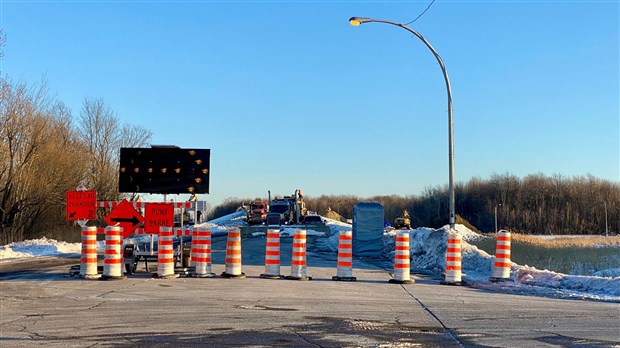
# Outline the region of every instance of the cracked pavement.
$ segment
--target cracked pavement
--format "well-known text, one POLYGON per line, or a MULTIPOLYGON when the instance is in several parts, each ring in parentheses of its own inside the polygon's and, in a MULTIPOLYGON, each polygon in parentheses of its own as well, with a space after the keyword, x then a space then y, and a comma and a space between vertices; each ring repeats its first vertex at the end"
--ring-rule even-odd
MULTIPOLYGON (((389 284, 389 271, 372 265, 368 260, 354 260, 354 273, 358 282, 337 282, 330 279, 336 273, 332 255, 309 253, 308 275, 313 277, 312 281, 277 280, 261 279, 264 238, 251 238, 244 241, 244 279, 200 278, 157 279, 144 272, 116 281, 85 280, 68 277, 68 265, 25 267, 13 272, 4 265, 0 278, 0 346, 25 347, 44 345, 48 347, 135 346, 241 346, 265 347, 274 346, 307 347, 458 347, 573 346, 612 347, 620 345, 620 306, 616 303, 567 300, 497 293, 465 287, 439 285, 440 280, 415 276, 416 284, 389 284)), ((213 273, 224 272, 222 239, 214 243, 213 273)), ((281 272, 286 275, 290 270, 284 252, 281 272)))

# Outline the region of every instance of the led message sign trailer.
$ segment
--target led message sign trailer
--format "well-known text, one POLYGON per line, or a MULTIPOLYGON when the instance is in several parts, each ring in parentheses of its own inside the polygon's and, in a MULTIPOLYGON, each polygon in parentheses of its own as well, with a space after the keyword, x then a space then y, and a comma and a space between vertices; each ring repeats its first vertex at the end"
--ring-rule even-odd
POLYGON ((154 147, 150 148, 121 148, 120 155, 119 186, 119 192, 173 194, 189 193, 194 194, 209 193, 210 149, 187 149, 175 147, 154 147))

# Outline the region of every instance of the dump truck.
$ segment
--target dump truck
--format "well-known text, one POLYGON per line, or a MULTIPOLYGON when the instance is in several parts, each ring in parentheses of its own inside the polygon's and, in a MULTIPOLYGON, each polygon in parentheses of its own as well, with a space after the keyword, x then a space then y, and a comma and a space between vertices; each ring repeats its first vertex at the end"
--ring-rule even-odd
POLYGON ((307 214, 307 210, 303 198, 302 190, 295 190, 294 196, 286 196, 272 200, 269 205, 269 211, 267 214, 267 225, 299 224, 301 217, 307 214))
POLYGON ((269 209, 269 204, 265 201, 260 201, 256 200, 251 202, 247 212, 247 223, 250 225, 257 225, 265 223, 267 219, 267 213, 269 209))

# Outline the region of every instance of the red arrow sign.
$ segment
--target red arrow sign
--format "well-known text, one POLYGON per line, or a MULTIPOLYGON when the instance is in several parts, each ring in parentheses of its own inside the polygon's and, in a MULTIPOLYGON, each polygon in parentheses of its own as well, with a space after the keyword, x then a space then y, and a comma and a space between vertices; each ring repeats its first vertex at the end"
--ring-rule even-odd
POLYGON ((107 224, 113 226, 117 225, 123 228, 123 238, 126 238, 134 232, 135 228, 139 226, 143 219, 142 215, 133 207, 133 205, 126 200, 123 200, 117 207, 112 210, 105 220, 107 224))

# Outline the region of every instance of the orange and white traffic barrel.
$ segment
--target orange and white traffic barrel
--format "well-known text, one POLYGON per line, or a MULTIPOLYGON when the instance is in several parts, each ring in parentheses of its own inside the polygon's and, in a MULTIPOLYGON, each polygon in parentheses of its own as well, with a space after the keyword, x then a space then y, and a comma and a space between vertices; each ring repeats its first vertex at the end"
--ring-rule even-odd
POLYGON ((294 233, 292 253, 291 268, 291 275, 286 277, 286 279, 293 280, 311 280, 311 277, 307 276, 306 251, 306 230, 301 230, 297 229, 294 233))
POLYGON ((228 235, 226 253, 226 261, 225 271, 220 275, 225 278, 245 278, 245 274, 241 270, 242 263, 241 232, 238 230, 229 230, 228 235))
POLYGON ((332 277, 332 280, 341 281, 356 281, 356 277, 352 277, 352 231, 340 231, 339 236, 338 250, 337 269, 337 275, 332 277))
POLYGON ((158 250, 157 254, 158 256, 157 277, 162 278, 177 278, 179 274, 175 274, 174 265, 174 248, 173 244, 174 232, 173 228, 169 227, 165 227, 161 226, 158 238, 158 250))
POLYGON ((495 256, 493 276, 490 279, 490 281, 495 282, 507 280, 510 278, 511 263, 510 259, 511 251, 511 233, 505 230, 500 230, 497 234, 496 251, 495 256))
POLYGON ((265 264, 265 273, 260 275, 261 278, 274 279, 280 279, 284 277, 281 275, 280 254, 280 231, 276 229, 268 229, 266 239, 265 264))
POLYGON ((96 225, 91 227, 82 227, 81 232, 81 238, 82 242, 81 249, 80 277, 86 279, 97 279, 101 276, 98 274, 97 259, 97 239, 96 241, 97 229, 96 225))
POLYGON ((117 280, 127 278, 123 275, 122 270, 123 260, 121 251, 122 241, 122 228, 118 226, 108 226, 105 230, 105 242, 104 261, 103 274, 100 280, 117 280))
POLYGON ((196 227, 192 232, 191 255, 191 261, 194 267, 194 271, 190 276, 203 278, 208 277, 214 277, 215 275, 211 270, 211 231, 203 227, 196 227))
POLYGON ((409 232, 407 231, 398 232, 398 233, 395 239, 394 271, 394 278, 389 280, 390 283, 403 284, 409 284, 414 283, 410 276, 410 262, 409 239, 409 232))
POLYGON ((440 284, 449 285, 462 285, 462 252, 461 254, 462 236, 459 234, 449 232, 447 242, 445 276, 444 281, 440 284))

